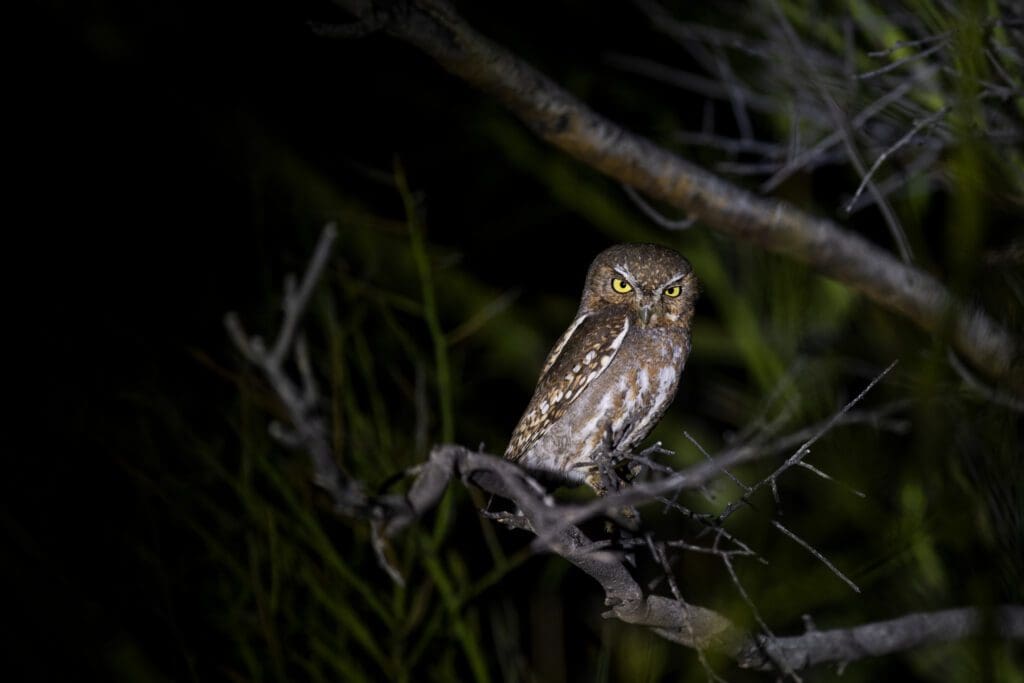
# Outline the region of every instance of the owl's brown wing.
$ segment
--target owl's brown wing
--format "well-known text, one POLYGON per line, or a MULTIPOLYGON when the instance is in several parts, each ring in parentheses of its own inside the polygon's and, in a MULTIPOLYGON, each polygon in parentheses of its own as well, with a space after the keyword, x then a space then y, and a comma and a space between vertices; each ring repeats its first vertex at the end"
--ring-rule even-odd
POLYGON ((621 345, 630 327, 627 312, 604 311, 578 317, 558 341, 548 357, 532 399, 514 431, 505 456, 514 461, 520 459, 551 425, 559 419, 592 381, 608 367, 621 345))
POLYGON ((576 331, 583 322, 588 318, 590 314, 584 313, 576 318, 569 327, 560 337, 549 353, 540 374, 541 379, 545 376, 557 360, 576 331))

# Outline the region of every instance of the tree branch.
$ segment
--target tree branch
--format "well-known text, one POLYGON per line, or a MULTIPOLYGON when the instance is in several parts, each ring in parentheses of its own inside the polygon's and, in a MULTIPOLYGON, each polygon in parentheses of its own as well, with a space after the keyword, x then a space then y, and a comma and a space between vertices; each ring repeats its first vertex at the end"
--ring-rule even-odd
MULTIPOLYGON (((382 567, 399 583, 402 578, 386 558, 386 541, 438 504, 454 479, 515 503, 518 512, 493 516, 511 527, 537 533, 537 545, 569 561, 601 585, 609 609, 603 616, 649 628, 664 638, 697 650, 706 666, 702 650, 720 650, 745 668, 775 670, 791 675, 797 670, 829 662, 843 663, 988 632, 1009 639, 1024 640, 1024 606, 1004 606, 989 615, 970 608, 911 614, 897 619, 822 632, 812 630, 800 636, 776 637, 761 619, 732 567, 732 557, 754 554, 739 542, 740 551, 718 549, 719 541, 732 537, 718 525, 713 548, 644 539, 664 569, 674 598, 645 593, 617 553, 608 551, 608 541, 592 542, 575 524, 626 505, 653 502, 664 493, 696 490, 723 472, 724 457, 710 458, 659 480, 635 485, 600 500, 581 504, 558 504, 528 472, 506 459, 451 444, 434 447, 427 461, 405 473, 415 477, 406 495, 369 496, 364 485, 343 473, 334 461, 324 423, 317 410, 319 398, 298 324, 327 265, 336 232, 333 225, 326 226, 298 290, 293 277, 287 279, 283 321, 274 349, 269 353, 260 338, 247 336, 235 314, 226 315, 227 331, 242 355, 261 372, 288 412, 291 428, 272 427, 272 433, 288 446, 304 448, 311 456, 315 482, 331 496, 337 514, 372 522, 373 546, 382 567), (718 555, 746 601, 752 606, 764 633, 751 636, 717 611, 685 602, 671 574, 664 547, 680 547, 718 555), (286 360, 294 355, 299 384, 286 369, 286 360)), ((744 497, 791 466, 801 463, 812 443, 850 414, 850 410, 892 366, 828 421, 816 427, 789 458, 770 477, 747 489, 744 497)), ((783 528, 785 533, 828 562, 795 534, 783 528)))
MULTIPOLYGON (((723 233, 795 259, 859 291, 883 307, 907 317, 927 332, 949 334, 953 347, 982 372, 1024 394, 1024 374, 1020 366, 1021 345, 1002 326, 980 310, 955 300, 947 289, 932 275, 900 262, 895 256, 827 219, 815 217, 787 203, 761 197, 736 186, 608 120, 509 51, 480 35, 443 0, 415 0, 394 11, 385 30, 424 51, 450 72, 500 100, 542 138, 573 157, 652 198, 677 207, 723 233)), ((335 0, 360 19, 372 15, 374 3, 367 0, 335 0)))
POLYGON ((774 661, 785 661, 796 670, 828 663, 844 663, 870 657, 875 657, 929 645, 959 640, 986 632, 1005 639, 1024 640, 1024 606, 1002 606, 988 614, 976 608, 964 608, 911 614, 891 620, 874 622, 850 628, 822 631, 810 630, 802 635, 778 638, 770 640, 761 637, 753 648, 750 644, 736 656, 741 667, 768 670, 775 669, 774 661))

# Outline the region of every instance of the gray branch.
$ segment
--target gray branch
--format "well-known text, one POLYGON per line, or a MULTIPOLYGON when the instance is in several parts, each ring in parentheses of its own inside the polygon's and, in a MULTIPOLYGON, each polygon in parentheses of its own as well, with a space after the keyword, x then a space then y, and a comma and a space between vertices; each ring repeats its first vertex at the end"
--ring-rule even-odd
MULTIPOLYGON (((721 232, 811 265, 821 273, 860 291, 881 306, 905 316, 931 333, 947 332, 956 351, 989 376, 1011 386, 1016 393, 1024 392, 1024 374, 1020 366, 1021 343, 984 312, 956 299, 939 280, 831 221, 811 215, 786 202, 763 198, 730 183, 658 145, 606 119, 518 57, 478 33, 443 0, 416 0, 399 4, 384 30, 424 51, 447 70, 500 100, 538 135, 566 153, 651 198, 676 207, 721 232)), ((358 18, 372 16, 375 3, 365 0, 335 0, 358 18)))
POLYGON ((954 641, 987 632, 1002 638, 1016 640, 1024 640, 1024 606, 1003 606, 988 612, 973 607, 911 614, 899 618, 871 623, 849 628, 822 631, 812 630, 797 636, 781 637, 771 640, 759 637, 757 643, 748 643, 737 657, 741 667, 770 670, 775 668, 774 661, 785 661, 796 670, 828 663, 841 663, 890 654, 928 645, 954 641))

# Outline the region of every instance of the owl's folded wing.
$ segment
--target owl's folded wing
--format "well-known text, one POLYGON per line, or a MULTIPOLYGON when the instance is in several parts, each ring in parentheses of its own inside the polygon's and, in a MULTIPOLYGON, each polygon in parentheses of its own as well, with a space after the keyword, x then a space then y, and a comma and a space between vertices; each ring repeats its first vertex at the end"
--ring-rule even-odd
POLYGON ((549 355, 532 399, 514 431, 505 456, 514 461, 519 460, 530 448, 585 390, 609 365, 621 346, 630 326, 629 317, 625 312, 605 311, 599 314, 584 315, 576 319, 559 340, 549 355))

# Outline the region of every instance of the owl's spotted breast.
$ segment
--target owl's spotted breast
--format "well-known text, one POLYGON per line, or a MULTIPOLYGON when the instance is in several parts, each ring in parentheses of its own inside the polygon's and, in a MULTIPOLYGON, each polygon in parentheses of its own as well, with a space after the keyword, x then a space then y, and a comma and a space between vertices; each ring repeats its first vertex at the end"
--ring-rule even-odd
POLYGON ((520 454, 518 461, 528 468, 558 475, 571 482, 583 482, 601 452, 611 449, 622 452, 628 451, 645 439, 671 403, 675 395, 688 350, 681 335, 659 333, 632 340, 632 331, 624 341, 624 345, 634 341, 637 348, 648 352, 654 364, 636 364, 622 350, 573 404, 567 406, 561 418, 552 422, 520 454))

